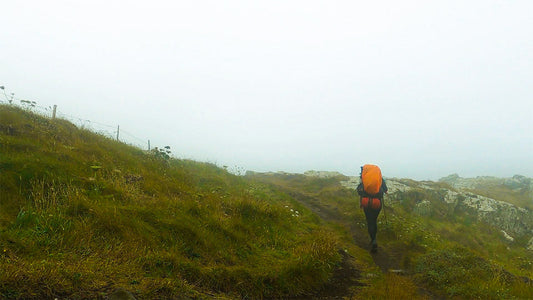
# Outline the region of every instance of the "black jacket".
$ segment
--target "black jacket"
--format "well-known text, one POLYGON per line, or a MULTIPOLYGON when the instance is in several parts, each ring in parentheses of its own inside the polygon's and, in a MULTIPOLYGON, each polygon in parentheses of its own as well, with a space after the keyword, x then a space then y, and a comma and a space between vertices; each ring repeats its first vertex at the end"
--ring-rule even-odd
POLYGON ((388 191, 388 189, 386 185, 385 179, 382 179, 382 184, 378 193, 379 194, 374 195, 370 195, 364 191, 364 189, 362 181, 361 182, 358 186, 357 188, 357 192, 361 198, 366 197, 370 197, 377 198, 381 200, 383 199, 383 195, 388 191))

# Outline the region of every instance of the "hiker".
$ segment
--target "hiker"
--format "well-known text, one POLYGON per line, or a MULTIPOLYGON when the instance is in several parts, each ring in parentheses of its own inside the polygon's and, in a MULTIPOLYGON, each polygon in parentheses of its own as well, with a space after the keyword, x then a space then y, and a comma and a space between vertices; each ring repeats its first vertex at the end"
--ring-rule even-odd
POLYGON ((371 241, 371 252, 377 252, 377 243, 376 239, 377 229, 377 218, 383 206, 383 196, 388 190, 384 179, 382 178, 381 171, 378 166, 367 164, 361 167, 361 173, 360 175, 361 181, 357 188, 357 192, 360 197, 360 207, 363 208, 367 221, 368 231, 371 241))

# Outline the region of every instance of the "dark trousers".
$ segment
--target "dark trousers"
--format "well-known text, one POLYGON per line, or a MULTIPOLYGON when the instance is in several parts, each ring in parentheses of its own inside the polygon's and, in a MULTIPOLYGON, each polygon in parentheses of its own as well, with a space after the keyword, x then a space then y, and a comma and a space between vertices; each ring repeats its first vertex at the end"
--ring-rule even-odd
POLYGON ((368 228, 368 232, 372 241, 376 240, 377 228, 377 219, 379 214, 381 210, 381 205, 380 208, 376 210, 377 209, 368 208, 364 208, 364 211, 366 218, 368 228))

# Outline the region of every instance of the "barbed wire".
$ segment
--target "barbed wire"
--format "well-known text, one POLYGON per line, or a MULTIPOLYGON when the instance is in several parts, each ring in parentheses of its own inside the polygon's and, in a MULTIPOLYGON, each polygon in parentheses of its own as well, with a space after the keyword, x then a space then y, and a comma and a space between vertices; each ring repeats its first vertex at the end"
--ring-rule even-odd
POLYGON ((1 88, 6 99, 7 104, 8 103, 11 103, 12 102, 14 97, 14 93, 11 93, 11 98, 10 100, 6 93, 5 88, 4 86, 0 86, 0 90, 1 88))
MULTIPOLYGON (((121 128, 119 129, 119 125, 111 125, 86 119, 70 114, 65 113, 57 109, 56 105, 55 117, 69 121, 77 126, 111 138, 117 138, 120 142, 134 146, 145 150, 149 144, 149 139, 143 139, 121 128), (125 135, 129 139, 124 139, 125 135), (109 128, 114 130, 110 132, 109 128), (123 136, 121 139, 119 135, 123 136), (102 129, 103 126, 106 129, 102 129)), ((0 86, 6 100, 0 99, 0 103, 5 103, 28 110, 48 118, 53 118, 53 113, 54 109, 52 105, 46 106, 38 105, 36 101, 25 100, 15 96, 15 94, 11 92, 11 99, 6 93, 5 86, 0 86)))

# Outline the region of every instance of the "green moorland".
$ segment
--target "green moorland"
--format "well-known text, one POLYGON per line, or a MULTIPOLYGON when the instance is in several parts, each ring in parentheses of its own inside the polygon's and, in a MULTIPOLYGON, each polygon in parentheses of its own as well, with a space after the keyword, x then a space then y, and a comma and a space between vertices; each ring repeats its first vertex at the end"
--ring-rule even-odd
MULTIPOLYGON (((418 182, 407 179, 401 179, 402 184, 410 186, 412 190, 405 192, 399 192, 386 196, 386 205, 379 218, 378 230, 379 252, 372 256, 374 263, 380 267, 383 272, 370 285, 360 288, 356 296, 357 299, 411 299, 415 297, 443 299, 533 299, 533 251, 526 249, 529 236, 519 236, 511 243, 502 236, 501 230, 480 222, 474 217, 464 212, 449 209, 442 201, 444 189, 454 189, 442 182, 418 182), (413 212, 415 204, 425 199, 432 203, 433 210, 430 215, 420 216, 413 212)), ((248 177, 267 183, 276 188, 284 191, 327 220, 334 220, 352 232, 354 242, 362 248, 368 249, 368 238, 365 218, 357 203, 355 191, 344 188, 339 182, 348 179, 343 176, 324 178, 310 177, 300 174, 273 174, 249 173, 248 177)))
POLYGON ((77 127, 64 120, 50 120, 23 109, 2 105, 0 109, 0 268, 0 298, 104 298, 118 288, 126 289, 140 299, 197 298, 280 298, 310 295, 325 289, 343 258, 339 250, 353 249, 346 242, 346 233, 332 226, 326 226, 323 221, 286 194, 256 181, 233 175, 212 164, 170 158, 164 151, 146 152, 77 127))
MULTIPOLYGON (((417 299, 446 298, 533 299, 533 254, 525 249, 527 238, 517 238, 511 243, 502 238, 499 230, 478 222, 469 215, 447 210, 441 203, 438 191, 418 187, 420 183, 408 180, 403 182, 416 188, 391 197, 380 217, 379 232, 380 251, 375 255, 369 255, 365 221, 354 192, 339 185, 344 176, 323 179, 291 174, 251 174, 238 177, 212 164, 170 158, 165 151, 143 151, 75 126, 64 120, 52 120, 15 107, 0 105, 0 271, 0 299, 104 299, 121 287, 140 299, 239 299, 276 298, 417 299), (414 204, 422 199, 430 200, 437 209, 431 216, 421 217, 412 213, 414 204)), ((446 183, 423 183, 448 188, 446 183)))

